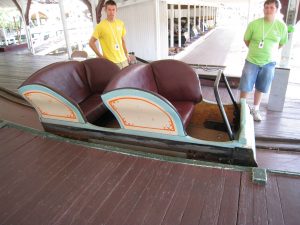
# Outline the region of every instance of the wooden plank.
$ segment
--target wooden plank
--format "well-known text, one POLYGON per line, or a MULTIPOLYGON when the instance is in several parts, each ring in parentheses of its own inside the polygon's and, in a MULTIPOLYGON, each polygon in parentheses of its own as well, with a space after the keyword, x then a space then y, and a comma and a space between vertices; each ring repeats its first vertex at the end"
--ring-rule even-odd
POLYGON ((178 186, 178 180, 183 178, 184 171, 186 167, 185 165, 178 164, 174 164, 172 169, 166 180, 161 187, 160 191, 157 194, 154 198, 150 208, 145 216, 143 224, 145 225, 149 224, 161 224, 168 208, 174 196, 174 194, 178 186))
MULTIPOLYGON (((15 139, 19 136, 23 134, 23 132, 17 129, 10 128, 6 127, 4 127, 0 129, 0 145, 2 146, 6 143, 12 141, 10 140, 15 139)), ((3 149, 5 148, 1 148, 1 152, 3 149)))
POLYGON ((299 225, 300 217, 300 181, 299 177, 295 177, 284 175, 276 175, 278 188, 280 199, 281 206, 283 214, 284 224, 289 225, 299 225))
MULTIPOLYGON (((9 185, 12 181, 15 185, 18 175, 23 176, 22 172, 19 174, 15 171, 22 167, 22 171, 36 163, 40 160, 44 158, 48 159, 55 154, 55 149, 60 143, 48 139, 44 139, 40 137, 35 137, 35 138, 21 146, 15 151, 12 150, 8 156, 0 161, 0 168, 1 172, 0 177, 1 180, 5 181, 5 185, 9 185)), ((1 184, 0 186, 2 189, 4 184, 1 184)))
POLYGON ((268 224, 277 225, 283 225, 285 224, 283 216, 282 208, 278 188, 277 182, 276 175, 270 174, 269 172, 268 177, 268 182, 266 185, 266 198, 267 202, 268 218, 268 224))
POLYGON ((257 150, 257 160, 259 167, 277 170, 292 172, 296 172, 300 173, 300 152, 282 151, 269 150, 263 149, 265 150, 257 150))
POLYGON ((114 189, 110 196, 107 197, 102 207, 97 209, 93 218, 90 220, 92 224, 112 224, 113 220, 115 224, 120 224, 127 217, 127 213, 120 211, 122 209, 130 212, 134 205, 127 203, 126 199, 139 196, 138 193, 131 191, 136 191, 136 187, 143 186, 150 181, 154 172, 153 168, 153 164, 158 165, 153 161, 142 159, 137 159, 128 172, 121 181, 114 189), (132 196, 133 193, 136 193, 136 195, 132 196), (147 176, 144 175, 147 174, 147 176))
POLYGON ((86 152, 85 151, 82 159, 77 166, 70 171, 67 175, 61 174, 56 177, 57 181, 55 186, 51 189, 46 186, 46 190, 42 190, 40 194, 40 201, 36 202, 35 206, 27 216, 22 220, 25 224, 30 223, 40 224, 44 221, 49 221, 49 224, 52 224, 52 220, 54 220, 64 214, 73 203, 76 198, 85 190, 88 185, 103 168, 99 166, 99 161, 103 161, 103 154, 102 153, 96 157, 86 152))
POLYGON ((190 195, 189 196, 188 202, 185 211, 181 220, 181 224, 188 224, 192 225, 195 224, 199 224, 199 223, 204 206, 206 198, 206 192, 208 189, 209 184, 209 180, 212 176, 212 170, 207 168, 203 168, 198 170, 198 172, 195 177, 195 181, 190 195))
POLYGON ((87 196, 88 200, 87 204, 80 211, 76 218, 76 224, 85 224, 96 216, 96 212, 105 202, 107 198, 107 197, 111 195, 115 188, 121 181, 124 176, 128 173, 126 172, 130 170, 132 163, 134 163, 135 159, 126 157, 119 161, 121 161, 121 163, 117 165, 117 167, 113 169, 109 176, 104 180, 100 180, 100 184, 91 195, 87 196))
POLYGON ((254 223, 254 217, 253 219, 254 211, 253 207, 254 203, 254 199, 253 201, 254 196, 253 189, 253 185, 251 179, 251 174, 249 173, 242 173, 241 180, 240 192, 239 203, 238 213, 237 224, 249 225, 253 225, 254 223))
MULTIPOLYGON (((91 205, 95 199, 98 199, 98 193, 99 191, 109 179, 118 169, 122 167, 122 163, 127 159, 123 155, 117 154, 106 153, 104 157, 101 157, 101 159, 97 160, 99 166, 95 166, 95 171, 96 175, 90 180, 86 182, 85 187, 74 199, 69 205, 67 205, 61 209, 61 213, 58 213, 52 218, 53 224, 82 224, 83 218, 82 220, 82 213, 87 213, 90 209, 91 213, 94 211, 91 205)), ((97 206, 96 202, 93 206, 97 206)))
POLYGON ((168 224, 177 225, 181 224, 181 220, 185 211, 188 201, 190 197, 191 191, 193 187, 195 180, 194 178, 196 173, 198 172, 199 168, 195 167, 186 167, 183 175, 178 182, 178 186, 174 195, 161 224, 168 224))
MULTIPOLYGON (((110 215, 105 224, 116 225, 122 224, 127 219, 131 212, 134 212, 134 210, 139 201, 148 188, 154 177, 157 172, 157 167, 159 167, 162 163, 163 162, 151 160, 151 163, 147 162, 145 162, 149 160, 145 160, 143 163, 147 166, 147 170, 142 170, 135 182, 131 185, 126 194, 121 200, 119 204, 115 208, 113 212, 110 215)), ((137 169, 139 168, 134 168, 137 169)))
POLYGON ((8 193, 2 196, 1 194, 0 202, 6 202, 6 204, 1 206, 0 215, 0 219, 4 222, 9 219, 19 220, 32 211, 34 206, 50 192, 55 187, 60 183, 55 179, 58 175, 65 176, 78 166, 79 162, 83 161, 79 154, 83 154, 83 150, 77 146, 73 146, 70 149, 70 144, 65 143, 61 146, 59 154, 57 154, 52 158, 48 159, 44 158, 25 168, 20 168, 17 170, 18 174, 12 174, 12 176, 16 176, 16 185, 8 186, 6 190, 1 193, 8 193), (24 210, 28 212, 19 217, 16 213, 19 211, 21 212, 24 210), (30 207, 24 207, 27 203, 31 203, 30 207), (44 188, 49 189, 45 192, 41 192, 44 188))
MULTIPOLYGON (((0 154, 0 160, 5 160, 5 158, 12 154, 22 146, 31 141, 36 137, 30 134, 24 133, 20 133, 19 131, 15 130, 10 134, 13 134, 9 137, 6 138, 8 139, 1 139, 6 142, 0 143, 1 147, 0 154)), ((10 128, 1 128, 4 129, 12 129, 10 128)), ((11 132, 9 131, 8 131, 9 133, 11 132)))
POLYGON ((205 199, 199 222, 199 224, 210 224, 215 225, 218 223, 218 219, 220 210, 221 202, 224 190, 225 181, 224 170, 216 169, 212 169, 212 171, 210 179, 208 180, 208 184, 204 193, 205 193, 205 199))
POLYGON ((172 171, 174 171, 174 164, 170 163, 160 163, 156 168, 154 178, 152 179, 147 187, 145 187, 145 191, 143 193, 140 197, 137 203, 130 213, 128 215, 127 219, 124 220, 123 224, 138 225, 143 224, 145 220, 145 218, 154 202, 155 198, 162 192, 162 188, 164 184, 167 180, 172 171))
POLYGON ((238 204, 239 200, 240 188, 241 172, 233 171, 225 171, 224 175, 225 177, 225 182, 224 189, 221 202, 220 210, 218 218, 218 225, 233 225, 237 224, 237 214, 239 205, 238 204))

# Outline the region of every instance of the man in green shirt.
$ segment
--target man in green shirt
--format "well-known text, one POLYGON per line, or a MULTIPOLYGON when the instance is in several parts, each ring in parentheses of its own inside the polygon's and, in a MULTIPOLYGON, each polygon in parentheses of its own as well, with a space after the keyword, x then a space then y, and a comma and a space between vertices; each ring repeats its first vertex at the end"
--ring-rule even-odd
POLYGON ((287 27, 283 21, 276 18, 277 13, 280 7, 280 3, 279 0, 266 0, 264 3, 264 17, 250 22, 244 35, 244 41, 248 48, 248 53, 243 70, 239 88, 240 90, 240 98, 247 98, 248 94, 252 91, 255 85, 254 102, 254 106, 251 108, 251 112, 255 121, 261 121, 262 119, 259 110, 259 105, 260 105, 263 93, 268 93, 274 76, 276 61, 279 47, 280 48, 287 43, 288 39, 287 27))

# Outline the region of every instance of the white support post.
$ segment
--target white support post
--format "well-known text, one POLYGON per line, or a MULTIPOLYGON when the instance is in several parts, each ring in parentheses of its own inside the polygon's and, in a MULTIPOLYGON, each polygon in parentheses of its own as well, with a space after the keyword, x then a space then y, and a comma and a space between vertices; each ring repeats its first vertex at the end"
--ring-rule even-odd
POLYGON ((174 45, 174 4, 171 4, 171 8, 170 23, 170 27, 171 25, 170 30, 170 47, 172 47, 173 49, 174 45))
POLYGON ((206 11, 205 10, 206 6, 204 4, 203 9, 203 15, 202 26, 202 30, 203 34, 205 31, 205 27, 204 24, 205 26, 205 21, 206 11))
POLYGON ((191 33, 190 28, 190 23, 191 25, 190 16, 190 6, 189 4, 187 9, 188 11, 188 18, 187 22, 188 26, 188 40, 186 41, 190 41, 190 31, 191 33))
MULTIPOLYGON (((90 0, 92 10, 92 14, 93 28, 95 28, 97 24, 96 13, 96 7, 95 0, 90 0)), ((101 54, 103 54, 102 50, 99 45, 99 43, 97 40, 96 45, 96 46, 98 50, 101 54)))
POLYGON ((181 40, 181 6, 182 5, 178 4, 178 46, 180 49, 182 45, 181 40))
POLYGON ((214 7, 214 26, 216 26, 217 22, 217 7, 214 7))
MULTIPOLYGON (((276 68, 275 73, 274 80, 273 80, 269 96, 268 109, 274 111, 282 111, 284 106, 285 99, 288 83, 290 71, 289 66, 290 57, 292 48, 293 37, 293 33, 290 33, 288 42, 283 48, 281 54, 281 60, 279 64, 280 68, 276 68)), ((289 0, 289 6, 288 4, 287 14, 286 19, 287 17, 286 25, 296 25, 296 18, 298 13, 297 11, 299 7, 299 0, 289 0)))
POLYGON ((160 39, 161 35, 160 25, 159 20, 160 22, 160 5, 159 0, 155 0, 155 13, 154 11, 155 16, 155 20, 156 34, 156 58, 157 60, 161 59, 161 43, 160 39))
POLYGON ((26 4, 24 1, 23 4, 20 4, 21 9, 22 7, 22 14, 21 16, 23 21, 26 34, 26 36, 28 48, 32 54, 35 54, 34 45, 32 39, 32 37, 30 31, 30 27, 29 25, 27 26, 24 14, 23 13, 24 12, 26 11, 26 4))
MULTIPOLYGON (((201 14, 202 16, 201 9, 201 5, 199 5, 199 15, 198 13, 199 19, 198 17, 199 30, 201 29, 201 14)), ((199 34, 200 36, 200 33, 199 34)))
POLYGON ((194 7, 194 18, 192 19, 194 19, 193 23, 193 27, 197 28, 196 27, 196 10, 197 6, 195 4, 194 7))
POLYGON ((61 16, 62 21, 63 25, 64 34, 65 38, 66 45, 67 49, 68 57, 70 60, 71 58, 72 51, 70 43, 68 30, 67 23, 65 16, 65 12, 64 7, 63 0, 59 0, 59 5, 61 16))
POLYGON ((96 16, 96 9, 95 0, 90 0, 92 11, 92 17, 93 23, 93 27, 96 27, 97 23, 96 16))
POLYGON ((4 41, 6 46, 10 45, 9 44, 7 38, 6 31, 4 27, 0 28, 2 31, 1 32, 3 35, 4 41))

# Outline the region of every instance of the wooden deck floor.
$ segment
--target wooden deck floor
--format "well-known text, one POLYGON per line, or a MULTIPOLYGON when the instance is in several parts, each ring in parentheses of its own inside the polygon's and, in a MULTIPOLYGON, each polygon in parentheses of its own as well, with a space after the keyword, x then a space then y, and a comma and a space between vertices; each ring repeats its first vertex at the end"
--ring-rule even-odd
POLYGON ((89 148, 74 144, 42 137, 11 127, 2 127, 0 131, 0 224, 20 225, 25 224, 37 225, 44 224, 104 224, 115 225, 128 224, 133 225, 152 224, 168 224, 172 225, 181 224, 224 224, 228 225, 245 224, 269 224, 298 225, 300 220, 300 176, 292 176, 276 173, 269 173, 267 185, 259 185, 251 182, 251 172, 223 169, 216 169, 138 157, 89 148))
POLYGON ((4 52, 0 54, 0 87, 5 88, 16 93, 17 93, 17 89, 21 83, 31 75, 31 74, 47 65, 59 61, 68 60, 64 57, 60 56, 34 56, 30 54, 17 54, 13 52, 4 52))

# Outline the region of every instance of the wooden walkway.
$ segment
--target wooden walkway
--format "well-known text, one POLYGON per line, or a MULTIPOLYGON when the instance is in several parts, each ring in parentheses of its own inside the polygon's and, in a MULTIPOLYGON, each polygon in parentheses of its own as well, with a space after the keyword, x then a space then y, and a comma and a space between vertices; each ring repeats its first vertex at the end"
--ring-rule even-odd
POLYGON ((178 163, 111 152, 100 149, 94 149, 41 136, 10 126, 4 126, 0 130, 0 224, 20 225, 25 224, 37 225, 44 224, 77 224, 138 225, 147 224, 151 225, 166 224, 174 225, 201 224, 222 224, 231 225, 243 224, 298 225, 300 220, 300 174, 293 176, 277 173, 268 173, 268 181, 266 185, 259 185, 251 182, 251 174, 247 169, 243 170, 207 168, 200 166, 178 163))
POLYGON ((26 54, 17 54, 14 52, 7 52, 9 53, 3 52, 5 53, 0 53, 0 87, 4 88, 17 93, 17 89, 22 82, 28 78, 31 74, 40 69, 54 62, 67 60, 66 57, 60 56, 34 56, 28 53, 26 54))

